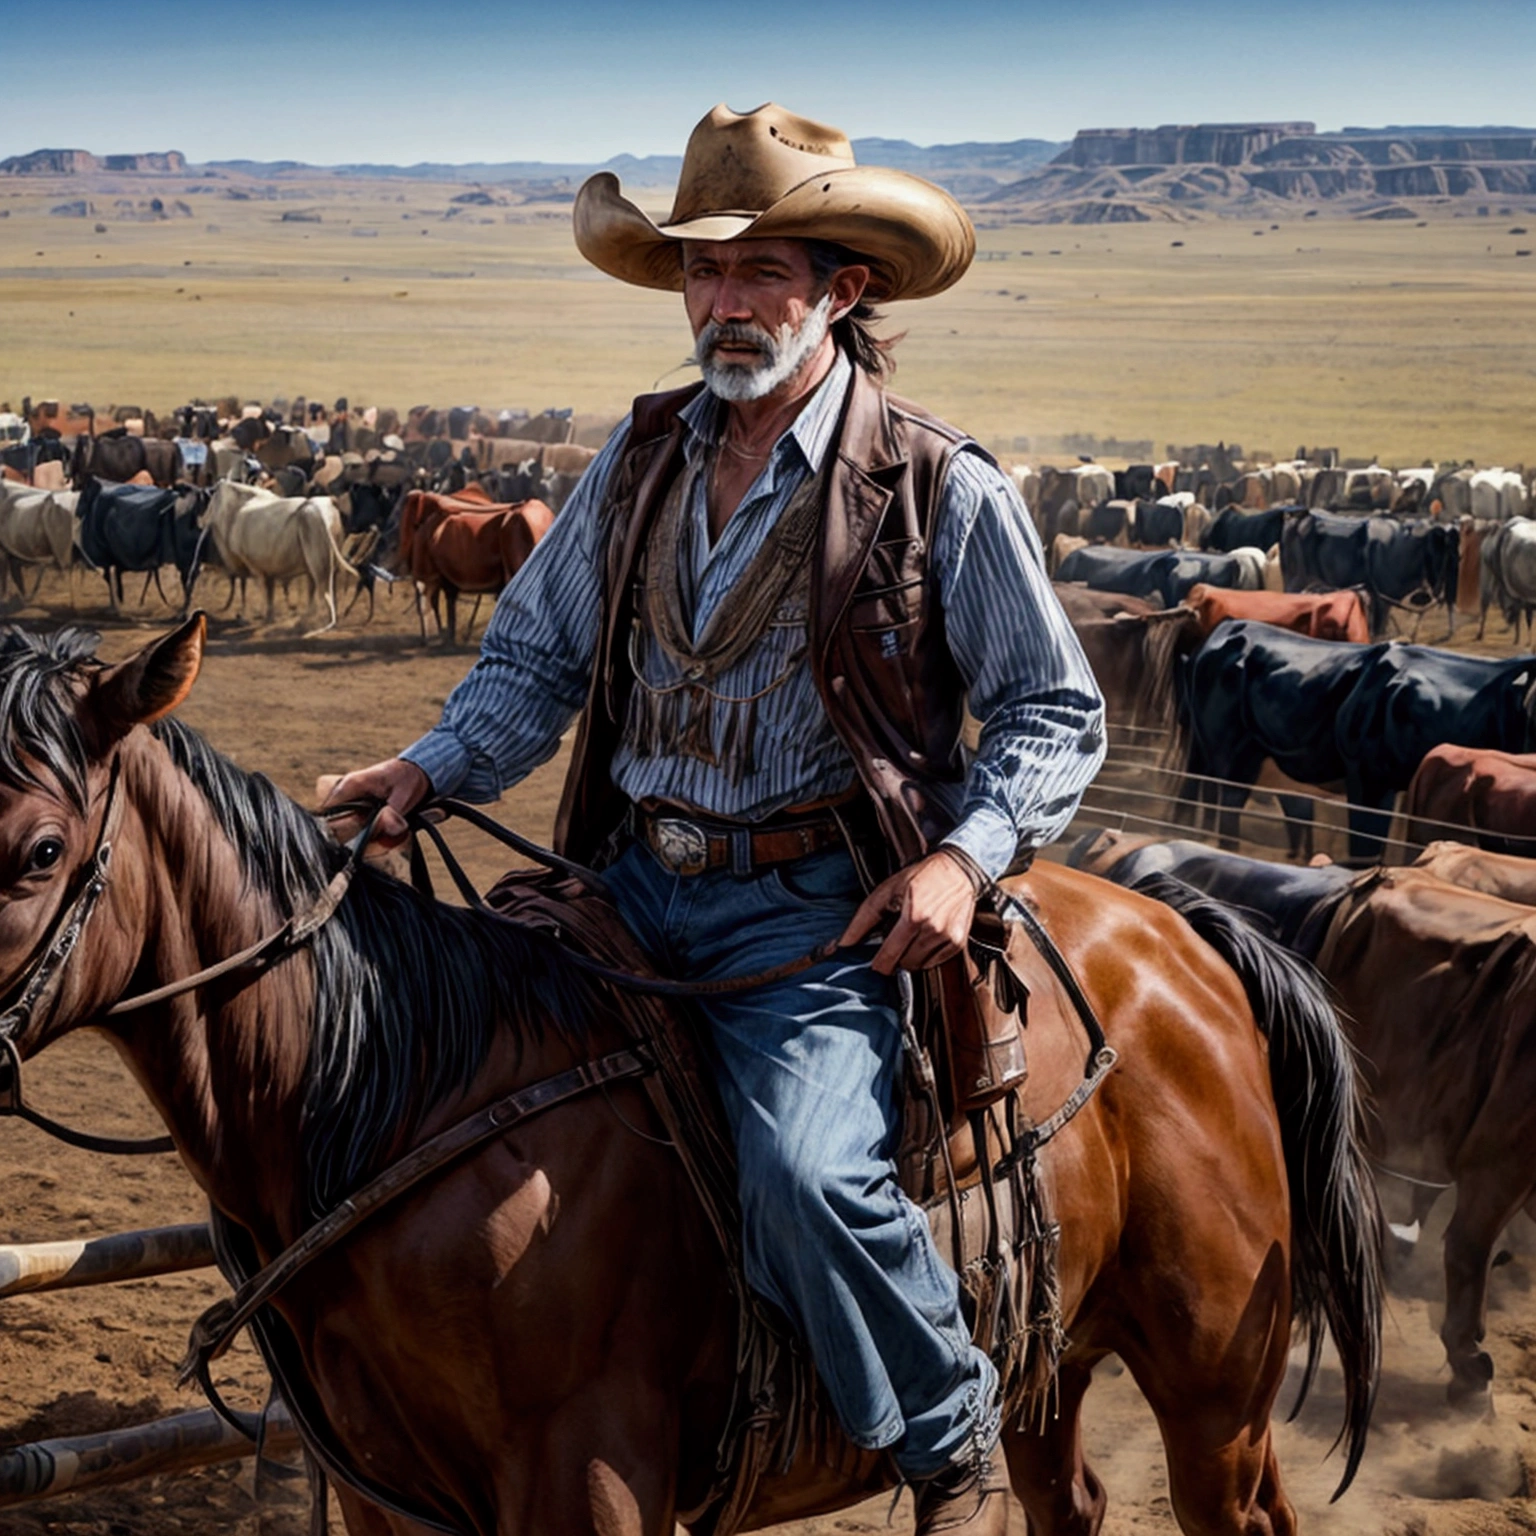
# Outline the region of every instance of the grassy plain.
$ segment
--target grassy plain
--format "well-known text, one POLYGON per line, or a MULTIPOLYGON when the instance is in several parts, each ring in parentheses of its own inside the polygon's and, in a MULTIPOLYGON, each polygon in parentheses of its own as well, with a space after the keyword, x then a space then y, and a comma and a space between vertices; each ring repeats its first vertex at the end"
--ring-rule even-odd
MULTIPOLYGON (((1536 222, 1530 210, 1433 212, 1425 224, 1298 218, 1277 228, 1238 220, 1086 228, 1013 224, 980 230, 981 259, 952 293, 890 313, 892 328, 905 329, 897 386, 1012 456, 1050 457, 1070 433, 1165 444, 1225 440, 1286 455, 1304 442, 1405 463, 1457 457, 1507 464, 1536 460, 1536 258, 1516 256, 1536 241, 1509 231, 1536 222)), ((686 380, 687 335, 676 298, 624 287, 587 267, 572 244, 568 206, 454 206, 459 187, 327 179, 276 183, 279 199, 261 198, 262 185, 155 178, 66 179, 0 183, 0 377, 0 400, 52 397, 164 407, 201 395, 350 397, 354 402, 558 406, 617 417, 637 391, 686 380), (192 216, 138 223, 116 218, 116 198, 182 200, 192 216), (85 196, 95 207, 89 218, 55 217, 52 206, 85 196), (321 222, 282 222, 283 213, 317 212, 321 222)))

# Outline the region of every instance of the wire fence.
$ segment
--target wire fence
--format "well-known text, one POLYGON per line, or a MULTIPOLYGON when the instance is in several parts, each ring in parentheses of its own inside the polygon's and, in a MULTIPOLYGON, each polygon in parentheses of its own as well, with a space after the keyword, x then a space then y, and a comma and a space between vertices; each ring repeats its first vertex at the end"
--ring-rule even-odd
MULTIPOLYGON (((1297 783, 1294 788, 1240 781, 1215 775, 1189 772, 1162 762, 1153 746, 1112 742, 1105 768, 1087 791, 1081 811, 1110 817, 1120 813, 1117 807, 1104 803, 1107 795, 1142 802, 1162 802, 1171 814, 1159 818, 1148 814, 1145 805, 1132 819, 1167 829, 1194 840, 1209 840, 1213 833, 1200 824, 1203 812, 1237 811, 1250 821, 1282 827, 1290 834, 1302 832, 1349 833, 1354 839, 1367 840, 1382 850, 1398 849, 1412 859, 1437 835, 1454 840, 1497 838, 1502 849, 1536 857, 1536 834, 1517 833, 1417 814, 1410 818, 1396 807, 1369 806, 1350 801, 1336 791, 1297 783), (1348 819, 1348 828, 1336 821, 1284 811, 1268 811, 1245 804, 1225 808, 1209 791, 1240 791, 1245 799, 1256 794, 1270 798, 1321 801, 1348 819), (1410 822, 1414 837, 1369 831, 1358 823, 1364 818, 1387 818, 1390 824, 1402 816, 1410 822), (1121 767, 1143 775, 1150 769, 1171 781, 1163 787, 1150 789, 1119 782, 1117 772, 1121 767)), ((1155 735, 1153 728, 1132 728, 1138 734, 1155 735)))

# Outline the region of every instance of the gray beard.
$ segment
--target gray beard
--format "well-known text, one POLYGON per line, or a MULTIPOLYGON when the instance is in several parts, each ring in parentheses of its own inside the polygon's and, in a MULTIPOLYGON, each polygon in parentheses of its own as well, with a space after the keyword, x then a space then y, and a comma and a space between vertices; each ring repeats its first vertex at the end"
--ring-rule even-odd
POLYGON ((789 381, 821 345, 828 331, 832 296, 828 293, 808 312, 797 331, 787 322, 774 334, 760 327, 737 322, 707 323, 698 336, 695 352, 706 386, 718 397, 735 403, 762 399, 789 381), (712 357, 714 347, 723 340, 752 342, 759 349, 761 360, 755 363, 723 363, 712 357))

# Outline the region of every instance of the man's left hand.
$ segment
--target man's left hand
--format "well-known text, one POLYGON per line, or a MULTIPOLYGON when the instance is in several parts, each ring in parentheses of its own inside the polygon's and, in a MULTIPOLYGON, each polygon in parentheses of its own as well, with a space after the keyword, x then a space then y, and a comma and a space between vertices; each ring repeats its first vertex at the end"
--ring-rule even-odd
POLYGON ((873 970, 887 976, 899 968, 918 970, 930 968, 959 954, 969 934, 977 899, 972 877, 957 859, 940 850, 901 870, 874 889, 857 910, 840 941, 844 947, 858 944, 889 914, 896 914, 895 923, 871 962, 873 970))

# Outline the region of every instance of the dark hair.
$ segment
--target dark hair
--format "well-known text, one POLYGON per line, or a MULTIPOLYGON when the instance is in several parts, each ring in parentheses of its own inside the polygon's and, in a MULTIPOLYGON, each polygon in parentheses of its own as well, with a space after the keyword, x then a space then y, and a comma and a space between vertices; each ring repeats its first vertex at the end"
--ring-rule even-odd
MULTIPOLYGON (((854 364, 875 378, 883 378, 894 372, 896 364, 891 353, 905 333, 887 337, 877 335, 875 328, 883 318, 868 301, 861 298, 851 311, 833 324, 832 335, 835 343, 849 355, 854 364)), ((814 277, 819 284, 828 284, 837 271, 850 266, 865 266, 878 271, 878 262, 836 242, 807 238, 806 244, 814 277)))

